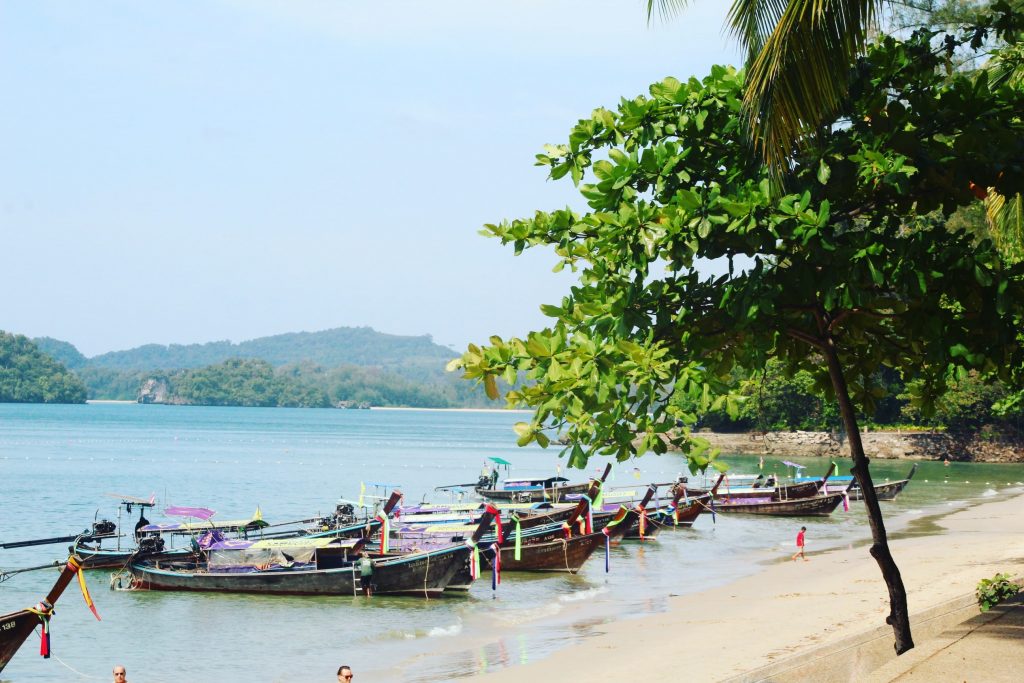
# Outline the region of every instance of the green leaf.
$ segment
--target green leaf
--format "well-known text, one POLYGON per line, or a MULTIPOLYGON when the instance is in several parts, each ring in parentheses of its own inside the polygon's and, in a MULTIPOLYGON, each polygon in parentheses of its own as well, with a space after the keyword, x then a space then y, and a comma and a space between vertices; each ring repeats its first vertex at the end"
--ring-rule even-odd
POLYGON ((496 400, 501 397, 494 376, 489 374, 484 376, 484 382, 486 394, 491 400, 496 400))
POLYGON ((819 162, 819 167, 817 173, 817 181, 823 185, 827 184, 831 175, 831 169, 822 158, 819 162))

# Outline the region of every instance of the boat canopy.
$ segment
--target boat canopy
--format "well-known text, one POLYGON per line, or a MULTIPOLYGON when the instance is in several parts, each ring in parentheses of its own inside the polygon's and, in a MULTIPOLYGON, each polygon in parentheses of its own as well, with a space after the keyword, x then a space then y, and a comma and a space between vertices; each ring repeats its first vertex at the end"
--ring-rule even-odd
POLYGON ((499 457, 491 456, 489 459, 499 465, 506 466, 510 467, 512 463, 504 459, 499 457))
POLYGON ((225 569, 235 567, 254 567, 267 568, 275 566, 286 567, 296 564, 307 564, 315 562, 318 551, 326 549, 357 552, 365 542, 364 538, 348 539, 326 538, 298 538, 294 539, 269 539, 257 541, 228 540, 213 544, 208 550, 208 565, 210 569, 225 569))
POLYGON ((259 520, 228 520, 222 521, 191 522, 187 523, 182 522, 149 524, 139 528, 139 532, 178 533, 194 533, 215 530, 257 529, 269 526, 266 522, 259 520))
POLYGON ((168 516, 193 518, 195 519, 208 520, 214 516, 216 512, 207 508, 197 507, 172 506, 165 509, 164 514, 168 516))
POLYGON ((566 477, 556 477, 539 478, 525 479, 507 479, 503 481, 505 490, 524 490, 532 488, 535 489, 546 487, 551 487, 569 481, 566 477))

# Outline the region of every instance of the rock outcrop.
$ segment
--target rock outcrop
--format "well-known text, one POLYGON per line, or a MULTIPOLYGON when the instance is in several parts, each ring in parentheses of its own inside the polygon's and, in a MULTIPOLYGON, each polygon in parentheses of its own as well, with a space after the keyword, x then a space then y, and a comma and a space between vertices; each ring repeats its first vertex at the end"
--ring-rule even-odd
MULTIPOLYGON (((956 461, 971 462, 1024 462, 1024 438, 1017 436, 991 436, 981 433, 879 431, 860 434, 868 458, 940 460, 946 458, 956 461)), ((824 456, 849 457, 849 448, 844 434, 795 431, 791 432, 743 433, 732 434, 708 432, 701 432, 694 434, 705 439, 724 453, 767 454, 802 457, 824 456)))

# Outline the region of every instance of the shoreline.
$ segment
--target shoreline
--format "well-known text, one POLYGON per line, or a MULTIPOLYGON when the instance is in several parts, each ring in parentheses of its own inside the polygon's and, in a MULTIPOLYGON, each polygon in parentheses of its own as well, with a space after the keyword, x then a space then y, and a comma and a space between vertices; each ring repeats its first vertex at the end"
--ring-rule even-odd
MULTIPOLYGON (((686 662, 686 673, 707 680, 724 680, 885 625, 889 599, 878 566, 868 553, 865 533, 849 541, 849 546, 809 551, 809 562, 790 562, 787 555, 762 563, 754 574, 695 593, 668 596, 668 612, 623 618, 595 627, 595 634, 538 660, 468 678, 489 683, 518 680, 524 676, 551 681, 570 671, 581 677, 660 680, 686 662), (636 657, 637 633, 643 633, 643 657, 636 657)), ((971 500, 945 514, 941 509, 925 511, 889 534, 889 543, 907 589, 909 610, 912 615, 972 592, 979 580, 1001 572, 1024 574, 1024 494, 1020 490, 995 500, 971 500), (915 527, 942 528, 935 534, 915 527)))

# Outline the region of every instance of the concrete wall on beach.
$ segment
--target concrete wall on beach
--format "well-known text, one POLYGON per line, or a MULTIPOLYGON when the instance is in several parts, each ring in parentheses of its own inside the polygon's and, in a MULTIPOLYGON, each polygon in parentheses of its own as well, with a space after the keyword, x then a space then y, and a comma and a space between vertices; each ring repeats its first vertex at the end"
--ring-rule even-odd
MULTIPOLYGON (((947 457, 952 461, 972 462, 1024 462, 1024 438, 1005 436, 992 437, 971 433, 871 431, 861 434, 866 454, 869 458, 939 460, 947 457)), ((810 457, 815 456, 849 456, 849 448, 845 435, 837 435, 824 432, 797 432, 735 433, 698 432, 694 435, 705 439, 724 453, 770 454, 776 456, 810 457)))

